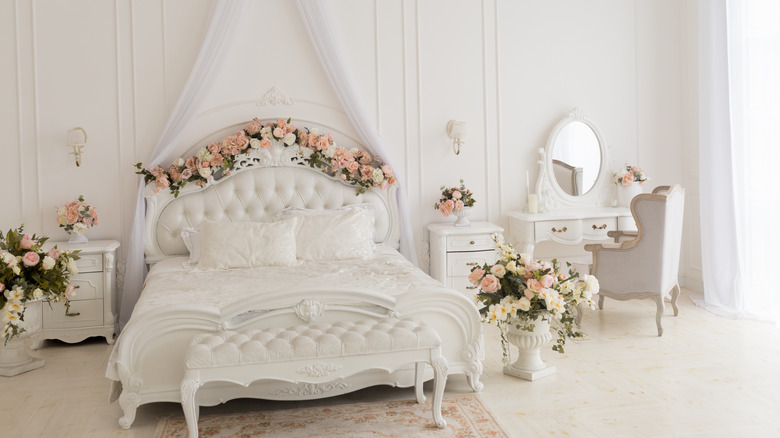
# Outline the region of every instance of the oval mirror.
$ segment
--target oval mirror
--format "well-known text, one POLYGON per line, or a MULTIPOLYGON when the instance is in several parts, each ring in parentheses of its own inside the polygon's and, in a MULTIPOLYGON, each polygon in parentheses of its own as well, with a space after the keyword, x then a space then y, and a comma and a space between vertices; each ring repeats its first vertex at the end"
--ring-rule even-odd
POLYGON ((573 120, 561 128, 552 142, 552 173, 561 190, 570 196, 580 196, 589 192, 594 186, 600 171, 601 159, 601 148, 596 134, 591 127, 581 121, 573 120))

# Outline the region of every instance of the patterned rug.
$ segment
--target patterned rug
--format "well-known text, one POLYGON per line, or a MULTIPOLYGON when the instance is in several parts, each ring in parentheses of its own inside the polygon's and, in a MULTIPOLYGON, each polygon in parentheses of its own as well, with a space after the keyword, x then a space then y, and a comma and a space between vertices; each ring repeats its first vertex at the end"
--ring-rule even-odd
MULTIPOLYGON (((200 437, 260 437, 264 436, 283 437, 413 437, 420 436, 443 437, 506 437, 510 436, 499 424, 494 416, 475 393, 459 396, 447 397, 443 399, 442 414, 448 425, 445 429, 437 429, 433 423, 430 397, 421 405, 412 400, 387 401, 259 412, 240 414, 201 416, 199 420, 200 437)), ((156 438, 187 437, 187 428, 183 416, 160 419, 155 434, 156 438)))

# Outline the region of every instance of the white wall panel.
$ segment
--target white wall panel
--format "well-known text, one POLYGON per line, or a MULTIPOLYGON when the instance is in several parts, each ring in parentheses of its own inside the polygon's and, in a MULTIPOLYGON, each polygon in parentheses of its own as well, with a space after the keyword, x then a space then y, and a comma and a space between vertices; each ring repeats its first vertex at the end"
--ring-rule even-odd
POLYGON ((21 102, 21 86, 19 73, 19 43, 21 42, 18 38, 20 17, 15 2, 8 1, 0 3, 0 52, 3 56, 4 62, 0 63, 0 132, 5 133, 1 148, 4 166, 0 172, 0 187, 3 187, 2 202, 3 206, 0 210, 0 229, 4 233, 10 228, 23 220, 24 215, 23 188, 21 184, 23 167, 22 152, 21 102))

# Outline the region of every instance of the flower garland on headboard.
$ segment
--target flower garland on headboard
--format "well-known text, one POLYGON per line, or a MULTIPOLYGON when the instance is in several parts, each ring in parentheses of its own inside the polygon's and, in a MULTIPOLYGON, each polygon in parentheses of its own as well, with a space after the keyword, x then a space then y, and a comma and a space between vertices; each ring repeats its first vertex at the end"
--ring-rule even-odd
POLYGON ((319 169, 328 175, 337 176, 344 181, 357 187, 358 194, 375 187, 385 188, 396 183, 392 169, 378 158, 356 148, 350 149, 336 146, 331 133, 320 134, 316 129, 298 128, 290 123, 291 119, 264 123, 255 117, 243 130, 200 149, 196 154, 185 159, 181 157, 167 169, 157 165, 146 170, 139 161, 135 166, 139 171, 135 172, 144 176, 145 183, 155 182, 156 190, 168 188, 175 197, 188 182, 192 182, 201 187, 211 182, 215 174, 221 170, 225 176, 229 174, 238 156, 249 153, 252 149, 266 149, 272 146, 272 141, 281 142, 286 148, 295 144, 312 150, 311 154, 302 158, 310 167, 319 169))

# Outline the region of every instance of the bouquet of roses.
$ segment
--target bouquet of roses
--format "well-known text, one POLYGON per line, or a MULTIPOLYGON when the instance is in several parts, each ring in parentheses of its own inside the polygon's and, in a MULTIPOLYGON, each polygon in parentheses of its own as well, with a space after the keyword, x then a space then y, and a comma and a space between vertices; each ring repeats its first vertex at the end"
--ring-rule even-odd
POLYGON ((69 235, 73 232, 80 234, 84 233, 87 229, 98 225, 98 216, 94 207, 86 204, 83 195, 80 195, 77 200, 69 202, 57 208, 57 221, 60 227, 64 229, 69 235))
POLYGON ((648 180, 646 173, 641 169, 635 166, 627 165, 618 172, 613 174, 613 183, 625 186, 629 186, 636 182, 641 184, 648 180))
POLYGON ((446 188, 445 186, 441 186, 442 193, 438 202, 434 204, 434 209, 440 211, 442 215, 446 217, 450 215, 451 213, 459 211, 466 207, 472 207, 476 202, 470 190, 466 188, 463 180, 461 178, 459 187, 454 187, 446 188))

